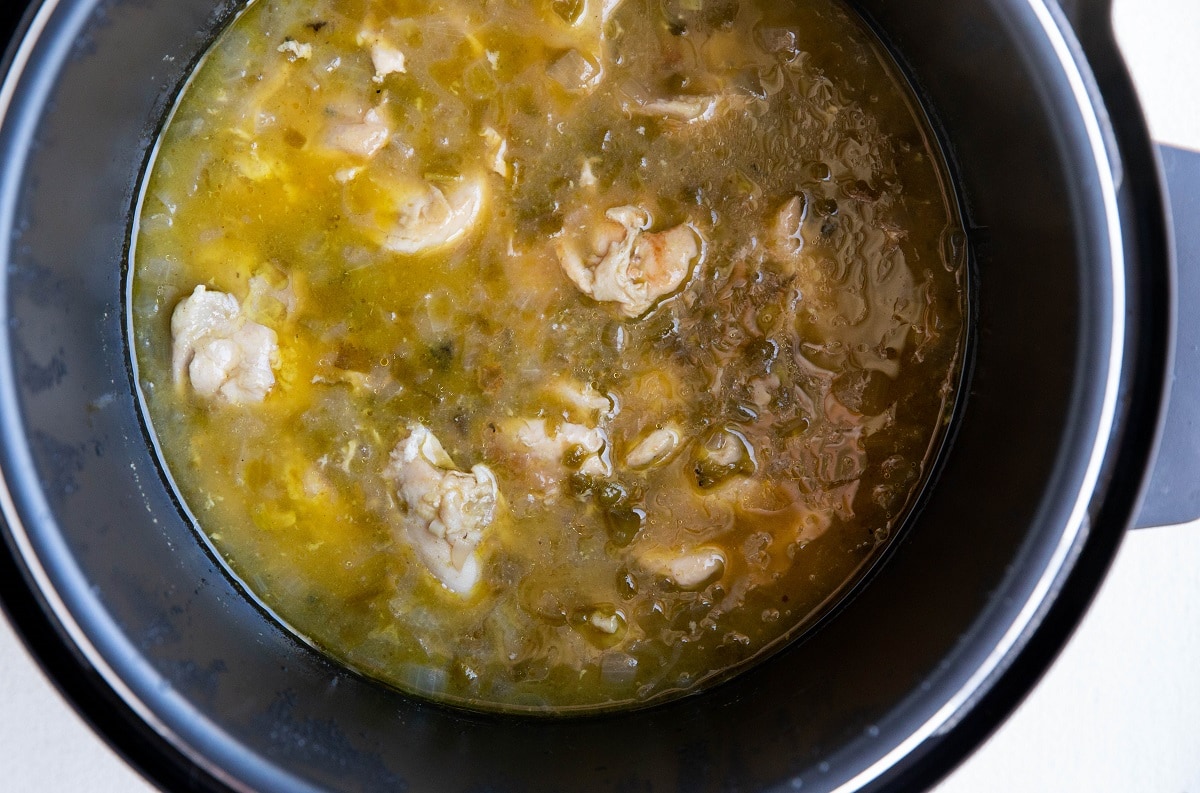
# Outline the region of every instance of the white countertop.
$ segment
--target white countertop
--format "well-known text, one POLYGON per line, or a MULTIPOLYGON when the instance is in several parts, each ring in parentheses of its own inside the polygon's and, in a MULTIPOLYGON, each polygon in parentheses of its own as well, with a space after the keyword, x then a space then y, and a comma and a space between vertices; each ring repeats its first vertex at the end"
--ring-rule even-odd
MULTIPOLYGON (((1200 543, 1200 523, 1133 532, 1127 539, 1093 607, 1061 657, 1010 720, 973 756, 936 789, 936 793, 1010 793, 1014 791, 1086 791, 1090 793, 1200 793, 1200 543)), ((0 621, 0 787, 14 793, 139 793, 153 789, 94 735, 41 674, 4 620, 0 621)), ((1167 144, 1200 149, 1200 0, 1115 0, 1117 33, 1140 92, 1154 138, 1167 144)))

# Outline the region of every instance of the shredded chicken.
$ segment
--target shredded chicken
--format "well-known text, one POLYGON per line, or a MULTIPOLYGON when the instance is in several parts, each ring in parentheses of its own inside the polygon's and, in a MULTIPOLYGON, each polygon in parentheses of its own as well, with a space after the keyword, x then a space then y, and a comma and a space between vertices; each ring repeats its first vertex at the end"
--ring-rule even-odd
POLYGON ((486 127, 481 134, 488 148, 491 160, 489 166, 492 171, 504 178, 509 177, 510 169, 506 158, 507 152, 507 140, 492 127, 486 127))
POLYGON ((645 552, 637 560, 647 570, 667 578, 680 589, 698 589, 723 575, 726 564, 726 557, 721 549, 711 546, 703 546, 687 552, 673 554, 661 549, 657 549, 645 552))
POLYGON ((381 83, 388 75, 406 72, 405 54, 394 46, 380 34, 367 31, 362 31, 357 38, 357 43, 368 48, 375 73, 372 82, 381 83))
POLYGON ((189 381, 196 394, 202 397, 235 404, 256 403, 263 400, 275 383, 273 368, 278 358, 277 336, 272 329, 246 318, 237 299, 230 294, 208 291, 204 285, 198 285, 190 296, 181 300, 174 310, 171 321, 173 373, 177 388, 189 381))
POLYGON ((485 465, 475 465, 469 473, 459 471, 436 437, 421 424, 410 424, 409 433, 394 449, 383 475, 397 485, 397 495, 406 508, 403 537, 411 546, 428 569, 449 591, 466 597, 473 589, 481 576, 477 550, 485 531, 494 521, 498 502, 498 490, 495 477, 485 465))
POLYGON ((802 230, 807 213, 807 204, 802 196, 794 196, 783 204, 776 212, 768 227, 768 244, 772 252, 778 257, 786 259, 800 253, 804 245, 802 230))
POLYGON ((625 111, 641 115, 662 117, 688 124, 713 119, 720 104, 720 97, 708 95, 706 96, 690 96, 644 101, 632 101, 625 103, 625 111))
POLYGON ((749 383, 751 394, 751 401, 761 410, 767 410, 780 388, 781 382, 779 376, 774 374, 764 377, 754 378, 749 383))
MULTIPOLYGON (((794 483, 782 484, 754 477, 743 476, 729 479, 713 496, 735 508, 739 512, 752 516, 757 520, 769 519, 776 528, 772 531, 781 541, 807 543, 823 535, 831 526, 834 516, 839 515, 847 519, 853 515, 853 501, 858 485, 857 480, 814 496, 802 496, 794 483)), ((785 565, 791 563, 783 557, 776 561, 785 565)))
POLYGON ((249 279, 247 294, 243 303, 243 309, 254 316, 271 320, 284 321, 292 319, 295 315, 301 302, 298 292, 302 291, 303 278, 296 278, 292 273, 283 271, 271 265, 264 265, 249 279))
POLYGON ((695 456, 693 469, 697 478, 697 483, 703 490, 723 486, 732 479, 750 475, 758 468, 753 447, 740 432, 724 428, 715 432, 702 444, 697 447, 695 456))
POLYGON ((371 108, 364 113, 360 119, 339 122, 331 127, 328 134, 329 146, 359 157, 368 158, 372 157, 388 143, 393 131, 379 108, 371 108))
POLYGON ((278 52, 287 54, 290 60, 309 59, 312 55, 313 49, 311 44, 299 42, 293 39, 286 39, 277 49, 278 52))
POLYGON ((593 187, 597 184, 597 180, 594 174, 592 167, 593 158, 585 158, 582 163, 579 181, 580 187, 593 187))
POLYGON ((618 303, 622 314, 630 319, 645 313, 661 298, 673 292, 685 281, 702 250, 698 234, 689 226, 681 225, 662 232, 648 233, 649 215, 643 210, 629 205, 608 209, 604 220, 596 227, 590 253, 581 253, 576 242, 564 232, 556 242, 558 258, 565 273, 580 290, 597 301, 618 303))
POLYGON ((581 385, 569 379, 555 379, 547 389, 547 392, 566 408, 563 416, 570 420, 594 424, 598 418, 612 418, 615 414, 616 406, 612 398, 601 393, 590 384, 581 385))
POLYGON ((481 179, 465 179, 446 192, 433 185, 427 185, 404 198, 400 204, 396 224, 387 234, 383 244, 386 249, 400 253, 417 253, 454 242, 466 234, 478 218, 484 199, 484 187, 481 179))
POLYGON ((613 635, 617 633, 622 626, 622 618, 616 614, 606 614, 599 611, 593 611, 588 617, 588 621, 591 626, 602 633, 609 635, 613 635))
POLYGON ((609 477, 612 473, 608 436, 603 428, 567 422, 552 424, 541 418, 509 418, 494 423, 495 432, 488 439, 487 460, 502 465, 511 478, 508 482, 512 485, 510 506, 518 517, 557 502, 566 492, 566 481, 576 473, 596 477, 609 477))
POLYGON ((741 434, 727 430, 722 430, 714 434, 705 445, 704 449, 706 458, 714 464, 725 466, 737 464, 751 456, 748 443, 741 434))
POLYGON ((675 427, 664 427, 651 432, 635 444, 626 455, 625 462, 630 468, 639 469, 653 468, 667 462, 679 448, 681 440, 681 435, 675 427))
POLYGON ((597 476, 609 476, 612 472, 611 466, 604 455, 607 445, 607 435, 602 428, 589 428, 583 425, 565 422, 552 431, 548 430, 544 419, 526 419, 518 422, 514 434, 516 441, 528 451, 529 456, 543 463, 562 467, 560 475, 570 473, 563 462, 569 453, 578 447, 580 460, 576 468, 580 473, 597 476))

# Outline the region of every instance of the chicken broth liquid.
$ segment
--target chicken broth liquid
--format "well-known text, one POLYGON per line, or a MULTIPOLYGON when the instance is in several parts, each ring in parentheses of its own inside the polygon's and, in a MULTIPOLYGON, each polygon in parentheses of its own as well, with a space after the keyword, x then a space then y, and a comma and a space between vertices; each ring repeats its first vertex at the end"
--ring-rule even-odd
POLYGON ((958 222, 937 153, 905 87, 868 31, 835 0, 338 0, 258 0, 223 33, 196 71, 165 130, 139 208, 130 303, 139 382, 166 465, 200 526, 246 586, 288 625, 351 667, 409 692, 478 708, 572 710, 645 703, 695 689, 797 633, 848 584, 899 527, 933 458, 954 400, 964 333, 964 276, 958 222))

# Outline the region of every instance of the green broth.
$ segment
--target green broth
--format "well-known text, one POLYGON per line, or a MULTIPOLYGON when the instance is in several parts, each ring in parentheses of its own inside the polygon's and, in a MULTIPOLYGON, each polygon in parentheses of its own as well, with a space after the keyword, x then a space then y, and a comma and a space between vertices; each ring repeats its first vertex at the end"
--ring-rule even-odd
POLYGON ((253 593, 295 630, 355 669, 407 691, 476 708, 577 710, 645 703, 694 689, 752 659, 809 623, 886 544, 907 514, 938 446, 954 399, 964 334, 965 268, 943 251, 959 224, 939 155, 906 87, 864 26, 834 0, 775 3, 765 0, 626 0, 602 23, 586 2, 258 0, 224 32, 198 68, 167 127, 146 185, 136 238, 131 307, 140 384, 166 463, 200 526, 253 593), (446 590, 404 540, 405 511, 385 467, 412 423, 429 427, 461 471, 482 464, 494 474, 502 502, 478 549, 482 579, 466 597, 446 590), (656 232, 686 224, 702 241, 703 253, 679 286, 635 318, 582 292, 564 272, 555 243, 623 204, 645 209, 656 232), (278 334, 274 387, 260 404, 229 404, 202 398, 172 379, 172 311, 199 284, 237 297, 250 318, 278 334), (400 184, 456 185, 466 178, 485 186, 482 209, 462 238, 414 254, 387 250, 400 184), (502 436, 519 420, 603 429, 610 472, 598 477, 572 471, 577 459, 538 467, 502 436), (700 547, 721 549, 722 569, 702 586, 684 587, 664 572, 662 559, 700 547), (387 143, 367 154, 339 149, 330 136, 374 111, 388 131, 387 143), (640 439, 663 427, 679 435, 667 462, 641 467, 622 463, 640 439), (644 108, 655 99, 713 100, 713 112, 692 122, 644 108), (796 252, 772 243, 781 212, 792 200, 805 213, 796 252), (364 30, 404 52, 405 70, 377 74, 364 30), (726 465, 712 451, 717 436, 745 442, 749 453, 726 465), (580 409, 562 389, 607 395, 606 410, 580 409), (571 84, 571 68, 602 68, 593 85, 571 84))

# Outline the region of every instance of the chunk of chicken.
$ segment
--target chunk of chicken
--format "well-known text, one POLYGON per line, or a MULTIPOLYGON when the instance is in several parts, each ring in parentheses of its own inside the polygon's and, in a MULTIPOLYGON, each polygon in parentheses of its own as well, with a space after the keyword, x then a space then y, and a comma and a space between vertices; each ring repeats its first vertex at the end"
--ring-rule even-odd
POLYGON ((604 430, 567 422, 561 423, 553 432, 549 431, 544 419, 521 419, 515 428, 514 435, 517 442, 526 449, 529 456, 544 464, 562 468, 560 476, 567 474, 565 461, 569 453, 574 452, 578 460, 576 469, 581 473, 594 476, 609 476, 612 472, 611 465, 604 455, 608 441, 604 430))
POLYGON ((328 133, 327 140, 331 147, 362 158, 371 158, 388 143, 392 133, 391 127, 378 108, 370 108, 358 119, 343 120, 331 127, 328 133))
POLYGON ((277 337, 272 329, 246 318, 237 299, 230 294, 208 291, 204 285, 198 285, 190 296, 180 301, 173 313, 171 323, 173 376, 177 387, 182 387, 186 380, 200 397, 236 404, 260 403, 275 384, 274 369, 278 361, 277 337))
POLYGON ((757 467, 753 446, 742 433, 728 428, 724 428, 716 431, 698 448, 694 468, 697 478, 697 483, 703 490, 717 487, 736 476, 746 476, 753 473, 757 467))
POLYGON ((582 385, 569 379, 561 378, 553 381, 546 390, 548 396, 565 408, 562 415, 569 420, 594 425, 600 418, 611 418, 616 414, 618 407, 611 397, 601 393, 591 384, 582 385))
POLYGON ((616 613, 606 613, 601 610, 595 610, 588 615, 588 624, 605 635, 614 635, 623 627, 624 623, 622 617, 616 613))
POLYGON ((715 546, 702 546, 687 552, 671 553, 662 549, 656 549, 645 552, 637 558, 641 566, 651 572, 669 579, 676 587, 686 590, 699 589, 723 575, 726 564, 725 552, 715 546))
MULTIPOLYGON (((845 518, 853 515, 853 501, 858 485, 857 480, 842 486, 811 494, 801 494, 794 482, 780 483, 754 477, 739 477, 730 480, 711 496, 723 501, 761 525, 769 524, 776 539, 783 545, 793 543, 806 544, 822 536, 831 526, 836 515, 845 518)), ((784 569, 792 563, 786 554, 775 554, 774 569, 784 569)))
POLYGON ((482 179, 474 178, 461 181, 447 192, 433 185, 428 184, 402 197, 398 207, 398 216, 394 227, 389 230, 382 246, 393 252, 411 254, 435 248, 457 241, 469 231, 479 216, 484 200, 484 184, 482 179))
POLYGON ((311 58, 313 50, 312 44, 300 42, 289 38, 277 47, 277 51, 285 54, 293 61, 311 58))
POLYGON ((786 260, 800 253, 804 247, 803 227, 807 214, 807 201, 801 196, 794 196, 783 204, 775 213, 768 226, 768 245, 773 254, 782 259, 786 260))
POLYGON ((578 182, 581 187, 593 187, 597 185, 598 181, 593 171, 592 164, 594 158, 585 158, 582 163, 580 175, 578 182))
POLYGON ((673 425, 653 430, 634 445, 626 455, 625 462, 628 467, 636 469, 646 469, 658 466, 668 461, 679 448, 681 441, 681 434, 673 425))
POLYGON ((276 268, 263 267, 260 274, 253 275, 249 280, 247 295, 245 299, 245 308, 256 316, 285 321, 292 318, 297 311, 300 301, 297 291, 296 281, 291 273, 283 273, 276 268))
POLYGON ((498 501, 498 490, 495 477, 485 465, 474 465, 469 474, 459 471, 436 437, 421 424, 410 424, 407 438, 400 441, 392 452, 384 476, 396 484, 398 497, 407 509, 403 522, 403 536, 429 571, 449 591, 465 597, 472 591, 480 579, 480 567, 477 550, 486 529, 494 522, 498 501))
POLYGON ((702 252, 699 234, 686 224, 665 231, 653 233, 646 231, 650 222, 648 213, 631 205, 609 209, 605 214, 606 220, 596 227, 590 253, 582 254, 576 242, 564 232, 556 243, 556 251, 563 271, 581 291, 598 301, 619 303, 621 314, 628 318, 638 317, 646 312, 660 299, 676 290, 685 281, 702 252))
POLYGON ((509 488, 511 508, 519 515, 542 509, 544 505, 556 503, 566 491, 567 480, 575 473, 596 477, 609 477, 612 472, 607 433, 602 429, 566 422, 548 426, 546 419, 510 418, 495 423, 495 431, 488 439, 488 460, 502 462, 511 479, 505 481, 509 488))
POLYGON ((774 373, 764 377, 753 378, 749 383, 751 400, 760 410, 766 411, 779 392, 781 384, 780 377, 774 373))
POLYGON ((688 124, 709 120, 714 117, 719 106, 721 97, 712 95, 704 96, 685 96, 668 99, 659 99, 644 101, 635 100, 625 103, 625 110, 634 114, 660 117, 688 124))
POLYGON ((493 128, 489 126, 484 129, 481 134, 487 146, 491 160, 489 164, 490 169, 500 176, 505 178, 509 177, 510 169, 507 160, 507 140, 493 128))
POLYGON ((374 83, 382 83, 388 75, 406 72, 405 55, 381 34, 365 30, 358 34, 357 44, 368 48, 375 74, 372 79, 374 83))

